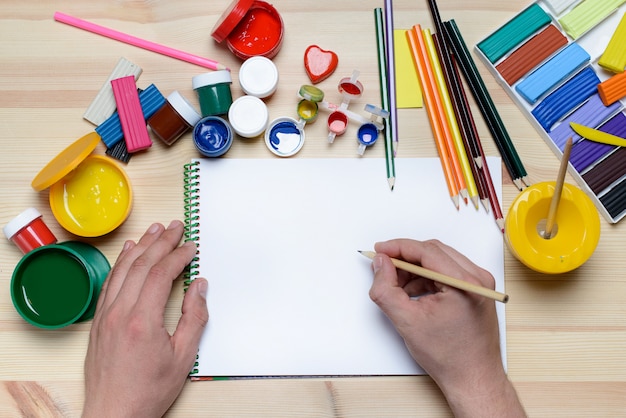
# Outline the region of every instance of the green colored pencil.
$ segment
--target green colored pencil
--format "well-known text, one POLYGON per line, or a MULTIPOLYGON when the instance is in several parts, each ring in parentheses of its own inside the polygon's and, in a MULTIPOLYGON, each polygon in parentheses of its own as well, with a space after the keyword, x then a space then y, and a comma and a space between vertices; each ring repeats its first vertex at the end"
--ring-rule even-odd
MULTIPOLYGON (((389 94, 387 82, 387 70, 384 33, 383 13, 382 8, 375 8, 374 13, 376 30, 379 74, 382 109, 389 111, 389 94)), ((395 184, 395 170, 394 153, 392 141, 392 127, 387 117, 384 121, 385 154, 388 183, 392 191, 395 184)))

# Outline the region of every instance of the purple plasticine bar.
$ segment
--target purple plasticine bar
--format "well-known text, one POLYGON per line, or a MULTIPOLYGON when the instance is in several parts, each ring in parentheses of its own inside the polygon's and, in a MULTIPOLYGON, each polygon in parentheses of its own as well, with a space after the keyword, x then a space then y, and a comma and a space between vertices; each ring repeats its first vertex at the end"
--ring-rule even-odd
MULTIPOLYGON (((116 112, 104 122, 94 129, 100 135, 103 142, 108 148, 112 147, 124 137, 118 113, 116 112)), ((139 93, 139 98, 144 117, 148 119, 159 109, 165 104, 166 99, 156 87, 153 83, 144 90, 139 93)))
MULTIPOLYGON (((600 143, 588 140, 583 140, 573 146, 571 151, 570 162, 580 174, 590 166, 616 148, 615 146, 600 143)), ((599 126, 598 130, 622 137, 626 137, 626 115, 621 112, 610 119, 600 127, 599 126)))
POLYGON ((550 132, 553 125, 565 115, 574 109, 590 97, 597 92, 597 86, 600 81, 598 77, 590 67, 586 67, 539 103, 531 112, 534 117, 540 124, 546 132, 550 132))
POLYGON ((577 172, 582 173, 590 166, 615 149, 616 147, 611 145, 600 143, 593 141, 584 139, 573 145, 570 156, 570 164, 574 167, 577 172))
POLYGON ((574 144, 583 138, 574 132, 570 125, 570 122, 575 122, 585 126, 589 126, 594 127, 599 125, 608 119, 619 111, 621 107, 620 103, 615 103, 609 106, 605 106, 599 96, 596 94, 590 97, 588 101, 567 117, 549 134, 555 144, 563 151, 567 138, 571 137, 574 144))
POLYGON ((515 88, 518 93, 531 104, 535 103, 544 95, 584 65, 590 61, 590 55, 581 47, 575 43, 571 43, 517 84, 515 88))
POLYGON ((128 76, 112 80, 111 83, 124 136, 129 154, 135 152, 151 147, 152 143, 147 130, 146 121, 142 111, 134 76, 128 76))

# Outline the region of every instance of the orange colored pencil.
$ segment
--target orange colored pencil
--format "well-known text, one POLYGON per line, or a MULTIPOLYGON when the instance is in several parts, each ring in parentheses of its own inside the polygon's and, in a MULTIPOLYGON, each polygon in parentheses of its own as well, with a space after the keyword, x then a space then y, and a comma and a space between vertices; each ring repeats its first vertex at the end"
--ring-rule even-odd
POLYGON ((442 121, 448 128, 449 135, 446 137, 448 150, 453 169, 458 180, 461 195, 467 200, 468 193, 471 189, 473 198, 477 196, 474 180, 470 170, 466 153, 462 144, 462 140, 456 118, 453 109, 448 89, 443 72, 443 68, 436 50, 433 38, 429 29, 423 29, 422 34, 428 57, 435 78, 436 92, 440 99, 442 115, 442 121))
POLYGON ((418 73, 418 77, 424 97, 424 102, 435 140, 450 195, 456 207, 459 208, 459 186, 454 172, 452 168, 446 144, 444 127, 448 126, 441 118, 441 104, 436 91, 434 76, 427 57, 426 47, 421 36, 421 30, 417 24, 412 30, 407 30, 406 34, 410 47, 414 63, 418 73))

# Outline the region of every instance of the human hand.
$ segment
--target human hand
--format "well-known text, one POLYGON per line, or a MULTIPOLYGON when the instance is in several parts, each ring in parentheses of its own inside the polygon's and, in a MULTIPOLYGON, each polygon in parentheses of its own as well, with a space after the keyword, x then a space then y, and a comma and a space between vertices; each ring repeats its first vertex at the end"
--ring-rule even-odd
POLYGON ((102 288, 92 325, 89 344, 85 361, 85 394, 84 417, 151 417, 162 416, 177 398, 194 363, 202 331, 208 320, 206 301, 207 282, 203 279, 194 280, 185 294, 182 307, 182 315, 174 333, 170 336, 164 324, 165 307, 174 281, 196 254, 196 245, 190 241, 178 246, 183 233, 183 223, 174 220, 166 230, 161 224, 153 224, 137 243, 127 241, 102 288))
POLYGON ((495 280, 490 273, 476 265, 460 253, 436 240, 420 241, 398 239, 375 244, 376 255, 372 263, 375 275, 373 284, 370 290, 370 297, 389 318, 403 338, 409 351, 418 364, 432 377, 442 390, 456 416, 525 416, 516 394, 505 373, 501 359, 498 323, 494 301, 478 295, 467 293, 395 268, 388 257, 401 259, 450 276, 489 288, 495 289, 495 280))

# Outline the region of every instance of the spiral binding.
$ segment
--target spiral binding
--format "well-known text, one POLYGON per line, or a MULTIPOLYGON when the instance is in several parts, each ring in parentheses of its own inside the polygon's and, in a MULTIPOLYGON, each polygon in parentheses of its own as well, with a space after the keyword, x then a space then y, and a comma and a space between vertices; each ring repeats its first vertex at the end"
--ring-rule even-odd
MULTIPOLYGON (((184 231, 185 241, 194 241, 197 243, 199 231, 199 198, 198 189, 200 181, 199 178, 199 161, 194 161, 184 165, 184 231)), ((184 274, 184 290, 186 291, 188 287, 198 273, 199 263, 197 255, 186 268, 184 274)), ((198 255, 200 250, 198 245, 198 255)))
MULTIPOLYGON (((199 161, 194 161, 184 165, 184 233, 185 241, 195 241, 198 245, 197 255, 199 253, 199 246, 197 242, 199 231, 199 192, 198 188, 200 183, 199 176, 199 161)), ((185 269, 183 274, 184 280, 184 291, 186 292, 190 284, 194 279, 198 273, 199 264, 198 263, 198 256, 196 255, 185 269)), ((197 355, 193 366, 189 373, 190 377, 198 373, 198 355, 197 355)))

